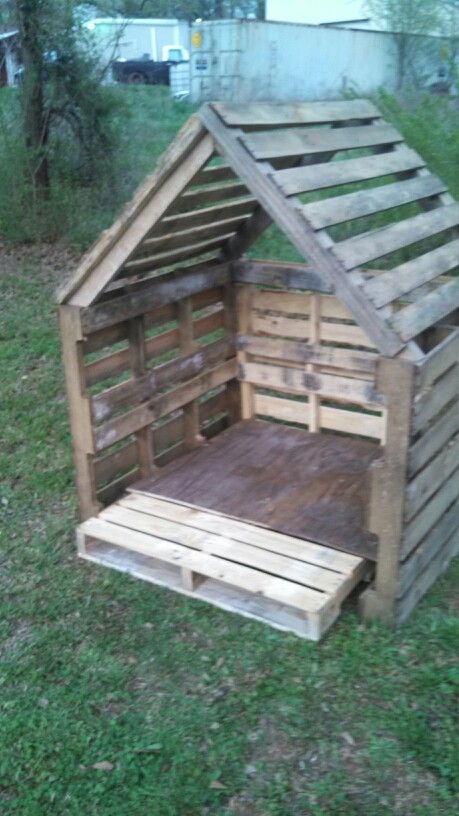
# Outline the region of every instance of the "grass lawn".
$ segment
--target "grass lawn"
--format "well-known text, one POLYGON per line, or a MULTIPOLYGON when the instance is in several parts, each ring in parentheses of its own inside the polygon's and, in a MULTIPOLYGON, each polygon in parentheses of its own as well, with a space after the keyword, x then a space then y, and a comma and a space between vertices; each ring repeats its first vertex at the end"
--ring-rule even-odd
MULTIPOLYGON (((1 446, 0 451, 0 813, 9 816, 125 816, 366 816, 453 816, 459 809, 458 669, 459 618, 457 561, 418 606, 407 624, 395 633, 377 625, 362 625, 351 601, 324 641, 318 646, 76 559, 74 541, 75 511, 70 442, 52 291, 73 256, 64 248, 35 247, 2 252, 0 291, 1 446)), ((283 251, 272 231, 263 248, 283 251)), ((185 117, 187 110, 174 112, 173 120, 185 117)))

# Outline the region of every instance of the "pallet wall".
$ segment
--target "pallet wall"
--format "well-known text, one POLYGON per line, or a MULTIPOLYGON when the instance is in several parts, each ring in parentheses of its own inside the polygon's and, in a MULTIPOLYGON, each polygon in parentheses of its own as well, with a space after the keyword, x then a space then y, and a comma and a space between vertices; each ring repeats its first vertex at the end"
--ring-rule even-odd
POLYGON ((238 356, 242 395, 242 414, 246 417, 254 415, 305 427, 311 431, 325 430, 352 434, 384 442, 385 430, 385 414, 382 396, 375 389, 376 352, 372 343, 335 297, 317 292, 296 292, 241 284, 238 288, 238 356))
POLYGON ((405 493, 404 528, 400 549, 399 581, 397 607, 397 616, 400 623, 408 616, 418 601, 459 550, 459 329, 456 329, 428 354, 418 369, 416 380, 407 468, 407 481, 405 493))
POLYGON ((227 266, 221 265, 204 270, 189 270, 179 276, 165 275, 140 290, 102 301, 84 311, 62 306, 60 320, 66 323, 64 355, 74 358, 73 372, 66 365, 72 429, 82 517, 86 517, 117 498, 130 484, 217 433, 238 418, 240 399, 234 343, 234 314, 233 291, 227 266), (69 308, 75 328, 73 345, 69 336, 69 308))

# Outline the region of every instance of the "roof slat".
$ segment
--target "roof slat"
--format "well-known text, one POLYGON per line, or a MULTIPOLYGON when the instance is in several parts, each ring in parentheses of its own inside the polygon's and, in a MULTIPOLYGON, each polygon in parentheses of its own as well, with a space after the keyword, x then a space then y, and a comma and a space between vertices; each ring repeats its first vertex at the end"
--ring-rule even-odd
POLYGON ((253 197, 247 196, 236 201, 199 209, 187 213, 166 217, 157 223, 149 235, 156 237, 161 235, 183 230, 217 221, 252 213, 257 203, 253 197))
POLYGON ((413 171, 425 166, 424 160, 414 151, 402 146, 400 150, 372 156, 339 161, 311 166, 280 170, 273 174, 276 182, 285 195, 289 196, 337 186, 345 184, 354 183, 403 172, 413 171))
POLYGON ((186 246, 175 251, 171 251, 155 254, 155 255, 126 263, 123 269, 128 274, 136 274, 140 272, 168 266, 185 259, 192 258, 211 251, 218 248, 235 233, 230 231, 230 232, 213 239, 186 246))
POLYGON ((199 206, 208 204, 217 201, 222 201, 243 196, 247 196, 249 191, 246 186, 240 183, 233 183, 224 185, 209 185, 205 188, 197 190, 189 190, 183 193, 168 210, 168 214, 185 211, 199 206))
POLYGON ((459 266, 459 238, 427 253, 420 257, 406 262, 389 271, 369 280, 363 285, 363 289, 377 308, 381 307, 425 284, 430 282, 438 276, 447 273, 459 266))
POLYGON ((241 139, 247 148, 257 160, 325 153, 332 151, 347 150, 398 143, 403 141, 401 135, 392 127, 387 125, 383 126, 366 125, 358 127, 301 129, 277 132, 267 131, 256 132, 246 135, 241 139))
POLYGON ((459 202, 426 212, 356 237, 351 238, 334 245, 332 251, 340 260, 347 270, 351 269, 386 255, 401 248, 414 244, 459 224, 459 202))
POLYGON ((181 247, 189 245, 201 240, 220 236, 237 229, 238 226, 250 216, 248 215, 242 215, 237 217, 195 227, 182 231, 178 231, 166 234, 162 236, 146 239, 140 244, 133 257, 170 249, 177 249, 181 247))
POLYGON ((259 126, 274 127, 304 124, 321 124, 358 119, 376 119, 381 118, 381 114, 373 104, 366 100, 350 100, 348 101, 339 101, 284 104, 260 103, 242 104, 220 103, 212 103, 212 107, 218 114, 227 126, 259 126))
POLYGON ((398 312, 390 319, 390 323, 404 341, 408 341, 459 307, 459 277, 447 283, 398 312))
POLYGON ((321 229, 362 217, 380 212, 437 195, 443 192, 447 189, 443 182, 434 175, 428 175, 397 182, 372 189, 361 190, 332 198, 307 204, 302 207, 303 213, 315 229, 321 229))

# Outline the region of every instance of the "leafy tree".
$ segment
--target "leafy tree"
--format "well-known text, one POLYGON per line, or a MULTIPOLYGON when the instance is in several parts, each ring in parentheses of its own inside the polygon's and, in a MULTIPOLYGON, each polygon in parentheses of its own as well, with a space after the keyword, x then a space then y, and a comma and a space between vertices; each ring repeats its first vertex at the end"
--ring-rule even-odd
POLYGON ((130 17, 150 16, 155 17, 173 17, 181 19, 193 20, 197 18, 208 19, 218 19, 252 15, 260 19, 264 19, 265 5, 264 0, 115 0, 111 3, 102 1, 97 4, 99 8, 105 12, 111 7, 112 11, 130 17))
POLYGON ((109 148, 110 133, 105 126, 105 120, 112 104, 110 97, 100 85, 107 67, 102 66, 86 31, 79 22, 74 0, 11 0, 3 4, 2 11, 18 27, 23 64, 23 73, 20 88, 24 136, 29 155, 29 164, 35 186, 44 190, 49 186, 50 162, 56 155, 56 149, 63 138, 72 140, 74 149, 81 157, 80 168, 84 176, 93 174, 97 156, 109 148))
POLYGON ((415 78, 415 65, 420 45, 419 36, 426 36, 434 31, 439 31, 442 19, 442 0, 367 0, 367 7, 378 23, 382 24, 394 37, 397 51, 398 71, 398 87, 401 88, 405 83, 409 72, 411 72, 411 78, 415 78))

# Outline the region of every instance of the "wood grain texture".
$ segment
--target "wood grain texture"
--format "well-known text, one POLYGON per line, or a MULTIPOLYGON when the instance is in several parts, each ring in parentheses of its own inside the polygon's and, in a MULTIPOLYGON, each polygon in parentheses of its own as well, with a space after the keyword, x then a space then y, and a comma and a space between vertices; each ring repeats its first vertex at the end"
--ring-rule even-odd
POLYGON ((325 124, 329 123, 365 119, 380 119, 380 113, 372 103, 366 100, 350 100, 334 102, 288 103, 280 104, 259 102, 248 105, 233 103, 213 103, 212 106, 226 124, 230 126, 284 126, 304 124, 325 124))

